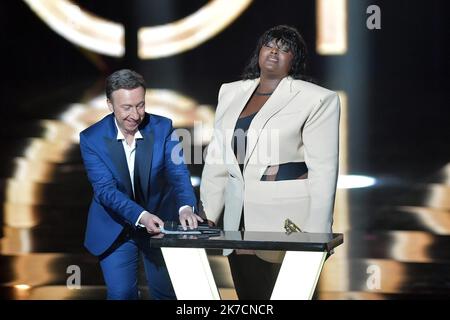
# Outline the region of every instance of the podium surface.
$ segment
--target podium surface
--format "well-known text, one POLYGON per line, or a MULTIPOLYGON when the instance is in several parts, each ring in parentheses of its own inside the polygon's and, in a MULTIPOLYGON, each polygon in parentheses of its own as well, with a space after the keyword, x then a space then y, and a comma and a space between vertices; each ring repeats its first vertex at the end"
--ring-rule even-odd
POLYGON ((329 251, 343 243, 343 234, 314 233, 294 232, 289 234, 280 232, 233 231, 221 231, 219 235, 212 235, 202 234, 198 235, 188 234, 160 234, 149 237, 148 244, 152 247, 168 247, 218 249, 242 249, 296 251, 329 251))
POLYGON ((181 300, 219 300, 220 296, 210 268, 205 249, 237 249, 286 251, 271 298, 273 300, 311 299, 314 291, 327 254, 336 247, 343 243, 343 234, 337 234, 293 232, 294 233, 272 232, 238 231, 223 231, 215 235, 167 234, 149 235, 145 242, 152 248, 161 248, 177 298, 181 300))

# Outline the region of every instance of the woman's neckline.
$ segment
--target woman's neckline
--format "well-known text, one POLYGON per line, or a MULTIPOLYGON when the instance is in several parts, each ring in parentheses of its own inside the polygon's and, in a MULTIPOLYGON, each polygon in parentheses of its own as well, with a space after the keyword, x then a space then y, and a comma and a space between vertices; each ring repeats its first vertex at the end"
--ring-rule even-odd
POLYGON ((253 113, 249 115, 237 118, 239 119, 237 120, 248 118, 256 115, 258 112, 254 112, 256 113, 253 113))

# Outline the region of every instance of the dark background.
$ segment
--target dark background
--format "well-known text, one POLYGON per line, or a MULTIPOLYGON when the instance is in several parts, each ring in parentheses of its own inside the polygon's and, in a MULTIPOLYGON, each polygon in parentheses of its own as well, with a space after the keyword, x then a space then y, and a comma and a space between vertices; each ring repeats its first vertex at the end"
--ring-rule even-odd
MULTIPOLYGON (((202 103, 215 105, 220 84, 238 79, 253 50, 258 37, 267 29, 278 24, 296 25, 309 45, 310 56, 309 72, 319 84, 334 90, 346 90, 349 97, 349 141, 351 171, 359 171, 410 173, 416 170, 434 170, 446 163, 450 154, 448 146, 448 121, 450 114, 447 98, 449 67, 449 6, 446 0, 417 1, 405 0, 375 1, 349 0, 348 53, 343 56, 320 56, 315 53, 315 0, 295 1, 282 0, 270 1, 256 0, 236 21, 214 38, 189 51, 170 57, 133 63, 129 60, 100 56, 104 68, 97 66, 87 58, 86 52, 72 44, 51 30, 21 1, 5 1, 0 3, 3 70, 1 112, 4 121, 20 122, 24 118, 51 118, 57 115, 68 102, 76 102, 81 92, 113 70, 132 65, 146 76, 149 87, 174 89, 193 97, 202 103), (369 4, 378 4, 382 13, 382 30, 367 30, 365 23, 368 16, 365 11, 369 4), (393 147, 386 149, 387 144, 393 147)), ((132 21, 137 25, 155 25, 179 19, 201 7, 206 1, 79 1, 79 5, 100 16, 115 21, 132 21), (148 8, 148 15, 135 10, 141 6, 148 8)))

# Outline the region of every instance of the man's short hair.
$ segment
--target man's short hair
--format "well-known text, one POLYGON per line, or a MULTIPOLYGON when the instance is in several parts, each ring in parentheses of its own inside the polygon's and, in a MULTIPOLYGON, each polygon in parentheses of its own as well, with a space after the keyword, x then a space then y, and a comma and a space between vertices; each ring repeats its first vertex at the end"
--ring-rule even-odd
POLYGON ((141 75, 134 71, 129 69, 123 69, 116 71, 106 78, 106 95, 107 99, 111 100, 112 93, 117 90, 121 89, 125 89, 129 90, 141 87, 145 90, 146 88, 145 80, 141 75))

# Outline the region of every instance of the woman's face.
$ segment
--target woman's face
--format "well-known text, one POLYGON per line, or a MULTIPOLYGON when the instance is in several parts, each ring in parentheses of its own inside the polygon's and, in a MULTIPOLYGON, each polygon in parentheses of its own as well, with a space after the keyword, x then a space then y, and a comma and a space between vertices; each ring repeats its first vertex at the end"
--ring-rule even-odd
POLYGON ((287 45, 283 44, 280 40, 276 40, 274 39, 261 47, 259 54, 259 66, 262 74, 270 75, 282 78, 288 75, 291 68, 293 58, 293 54, 287 45))

